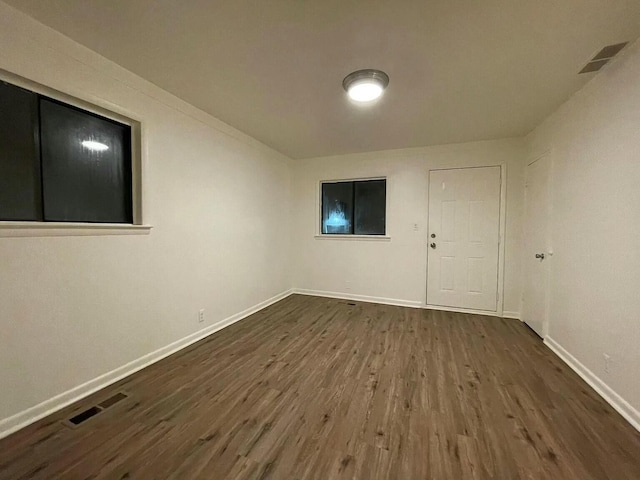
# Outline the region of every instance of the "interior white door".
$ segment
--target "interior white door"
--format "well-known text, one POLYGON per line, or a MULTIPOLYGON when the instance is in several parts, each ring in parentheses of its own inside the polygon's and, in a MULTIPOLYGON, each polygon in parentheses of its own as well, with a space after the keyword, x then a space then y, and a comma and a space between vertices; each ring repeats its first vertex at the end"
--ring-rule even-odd
POLYGON ((429 193, 429 215, 427 285, 427 301, 428 305, 491 311, 497 311, 500 219, 501 167, 490 167, 436 170, 430 172, 429 193))
POLYGON ((549 282, 549 230, 548 226, 549 208, 549 162, 547 156, 543 156, 527 166, 526 171, 525 198, 525 237, 524 241, 525 249, 525 276, 523 302, 523 320, 543 339, 547 334, 549 282))

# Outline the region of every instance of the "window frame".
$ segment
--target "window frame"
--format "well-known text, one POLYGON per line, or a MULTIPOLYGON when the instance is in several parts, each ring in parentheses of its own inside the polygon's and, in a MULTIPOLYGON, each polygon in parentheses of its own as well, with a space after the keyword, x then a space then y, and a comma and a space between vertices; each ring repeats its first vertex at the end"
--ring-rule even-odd
MULTIPOLYGON (((383 174, 378 176, 350 178, 322 179, 316 183, 316 214, 315 233, 314 238, 319 239, 355 240, 376 241, 390 241, 389 214, 390 197, 389 178, 383 174), (323 191, 322 186, 326 183, 355 182, 373 181, 377 180, 385 180, 385 234, 331 234, 322 232, 323 208, 323 198, 322 200, 323 191)), ((355 213, 355 202, 353 208, 355 213)))
POLYGON ((0 68, 0 80, 73 108, 129 126, 131 130, 131 191, 132 223, 56 222, 40 220, 28 221, 0 220, 0 237, 63 236, 125 235, 149 234, 152 226, 144 222, 143 207, 143 180, 147 148, 142 121, 132 112, 99 97, 78 91, 62 92, 4 70, 0 68))

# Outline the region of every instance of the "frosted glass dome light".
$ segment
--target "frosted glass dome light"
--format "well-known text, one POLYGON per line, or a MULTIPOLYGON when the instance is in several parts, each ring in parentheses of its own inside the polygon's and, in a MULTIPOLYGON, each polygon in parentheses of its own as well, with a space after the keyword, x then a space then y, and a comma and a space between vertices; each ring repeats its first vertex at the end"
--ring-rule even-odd
POLYGON ((367 69, 354 72, 346 76, 343 81, 343 87, 353 101, 362 103, 374 101, 382 95, 389 82, 389 78, 387 74, 378 70, 367 69))

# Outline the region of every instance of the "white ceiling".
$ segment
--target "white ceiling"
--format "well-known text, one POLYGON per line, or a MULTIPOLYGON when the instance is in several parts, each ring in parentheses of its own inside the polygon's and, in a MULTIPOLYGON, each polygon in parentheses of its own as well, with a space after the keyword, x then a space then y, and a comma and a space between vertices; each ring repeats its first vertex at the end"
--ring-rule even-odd
POLYGON ((15 7, 231 125, 294 158, 302 158, 525 135, 593 76, 576 74, 602 46, 640 37, 640 0, 282 0, 4 0, 15 7), (390 74, 390 84, 384 98, 374 106, 356 107, 347 100, 341 85, 344 75, 361 68, 378 68, 390 74))

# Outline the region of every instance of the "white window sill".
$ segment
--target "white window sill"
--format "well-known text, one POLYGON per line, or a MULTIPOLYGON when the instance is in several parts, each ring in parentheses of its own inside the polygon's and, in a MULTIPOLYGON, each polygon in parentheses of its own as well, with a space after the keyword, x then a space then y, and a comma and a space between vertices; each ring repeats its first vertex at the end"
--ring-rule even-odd
POLYGON ((315 235, 314 237, 315 239, 330 240, 337 240, 374 241, 380 241, 387 242, 391 241, 391 237, 387 236, 377 235, 359 235, 337 234, 323 234, 321 235, 315 235))
POLYGON ((48 222, 26 222, 0 221, 0 237, 42 237, 65 236, 95 236, 118 235, 149 235, 152 225, 115 224, 103 223, 48 222))

